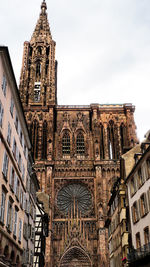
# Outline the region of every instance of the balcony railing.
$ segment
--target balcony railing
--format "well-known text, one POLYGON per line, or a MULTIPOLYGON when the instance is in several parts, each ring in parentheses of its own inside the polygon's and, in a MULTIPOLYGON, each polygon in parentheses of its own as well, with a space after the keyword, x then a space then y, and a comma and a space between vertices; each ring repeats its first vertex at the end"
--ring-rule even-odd
POLYGON ((133 262, 141 259, 146 257, 146 256, 150 255, 150 241, 148 244, 144 245, 144 246, 139 248, 139 249, 134 250, 134 248, 128 255, 128 260, 129 262, 133 262))

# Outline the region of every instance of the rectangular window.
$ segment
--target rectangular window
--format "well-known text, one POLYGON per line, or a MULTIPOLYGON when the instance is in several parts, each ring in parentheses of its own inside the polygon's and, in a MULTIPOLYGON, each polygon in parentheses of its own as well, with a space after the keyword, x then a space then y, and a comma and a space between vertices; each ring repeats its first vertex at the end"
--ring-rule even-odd
POLYGON ((140 198, 140 203, 139 201, 140 205, 140 209, 141 217, 142 217, 147 214, 148 211, 147 200, 145 192, 144 194, 142 194, 140 198))
POLYGON ((24 182, 25 174, 25 168, 23 163, 22 165, 22 179, 24 182))
POLYGON ((10 183, 9 181, 11 189, 14 191, 14 187, 15 177, 15 172, 13 167, 11 167, 10 176, 10 183))
POLYGON ((150 178, 150 158, 148 158, 146 162, 147 164, 147 166, 148 178, 150 178))
POLYGON ((13 146, 13 153, 16 160, 16 142, 14 137, 13 146))
POLYGON ((134 202, 134 203, 131 209, 132 209, 132 217, 133 223, 135 223, 139 220, 139 216, 137 202, 134 202))
POLYGON ((7 82, 5 75, 3 75, 2 88, 2 90, 4 94, 4 96, 6 96, 6 92, 7 82))
POLYGON ((21 242, 22 232, 22 221, 23 220, 19 219, 19 234, 18 238, 19 242, 21 242))
POLYGON ((16 209, 15 208, 14 221, 14 228, 13 233, 15 237, 17 234, 17 221, 18 213, 16 209))
POLYGON ((21 154, 19 152, 19 158, 18 163, 20 171, 21 169, 21 154))
POLYGON ((8 165, 9 159, 7 154, 5 151, 3 161, 3 167, 2 171, 5 179, 7 179, 8 169, 8 165))
POLYGON ((4 110, 2 104, 0 100, 0 127, 2 127, 3 119, 4 110))
POLYGON ((144 178, 142 174, 141 167, 138 171, 138 177, 137 175, 138 181, 137 179, 138 183, 138 188, 139 188, 143 185, 145 181, 144 182, 144 178))
POLYGON ((133 195, 136 191, 136 181, 135 183, 136 179, 135 180, 136 175, 135 177, 133 176, 130 181, 130 193, 132 198, 133 195))
POLYGON ((12 232, 13 222, 13 210, 12 203, 9 199, 8 201, 7 216, 7 221, 6 225, 8 229, 8 230, 12 232))
POLYGON ((17 114, 16 113, 15 122, 15 126, 18 133, 18 126, 19 122, 17 114))
POLYGON ((149 231, 149 227, 147 226, 148 227, 144 228, 144 237, 145 245, 147 245, 150 241, 149 231))
POLYGON ((138 250, 141 246, 140 234, 139 231, 136 235, 136 247, 138 250))
POLYGON ((11 97, 10 110, 10 112, 13 118, 14 106, 14 102, 12 97, 11 97))
POLYGON ((23 134, 21 130, 20 131, 20 142, 22 146, 23 140, 23 134))
POLYGON ((8 126, 7 139, 8 144, 10 145, 11 141, 11 134, 12 132, 11 127, 9 122, 8 121, 8 126))
POLYGON ((23 191, 24 190, 20 189, 20 204, 23 209, 23 191))
POLYGON ((3 224, 4 222, 4 220, 5 208, 6 194, 3 190, 2 192, 1 206, 0 209, 0 220, 3 224))

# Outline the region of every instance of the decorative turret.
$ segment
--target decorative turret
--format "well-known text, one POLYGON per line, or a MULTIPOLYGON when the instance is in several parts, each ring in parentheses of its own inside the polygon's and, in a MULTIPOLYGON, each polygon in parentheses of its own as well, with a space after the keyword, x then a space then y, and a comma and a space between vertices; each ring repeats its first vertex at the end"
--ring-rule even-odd
POLYGON ((55 41, 52 40, 49 23, 47 17, 47 6, 44 0, 41 5, 41 12, 34 31, 32 36, 30 42, 25 42, 24 45, 23 63, 22 66, 20 82, 20 93, 24 108, 32 106, 40 106, 45 107, 57 104, 57 83, 56 85, 57 77, 57 63, 55 60, 55 41))

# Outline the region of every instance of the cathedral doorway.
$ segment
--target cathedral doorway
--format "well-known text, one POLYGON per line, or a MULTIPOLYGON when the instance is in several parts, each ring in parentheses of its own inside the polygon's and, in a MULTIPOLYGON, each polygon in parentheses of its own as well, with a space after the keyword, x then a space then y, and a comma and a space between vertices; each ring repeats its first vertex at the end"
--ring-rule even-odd
POLYGON ((92 267, 91 262, 89 257, 84 250, 78 247, 73 247, 71 248, 65 253, 61 259, 60 266, 61 267, 92 267))

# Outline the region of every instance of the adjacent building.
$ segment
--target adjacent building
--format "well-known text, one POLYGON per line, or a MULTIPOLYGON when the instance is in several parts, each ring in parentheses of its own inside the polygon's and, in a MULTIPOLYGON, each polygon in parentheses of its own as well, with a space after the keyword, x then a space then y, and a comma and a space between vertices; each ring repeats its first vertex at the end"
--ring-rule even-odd
POLYGON ((150 266, 150 132, 147 132, 146 138, 142 144, 137 146, 125 154, 123 157, 125 160, 126 182, 127 187, 128 201, 130 216, 130 220, 131 236, 132 240, 130 248, 130 252, 128 258, 129 262, 129 266, 139 266, 143 267, 150 266))
POLYGON ((50 235, 47 239, 46 252, 46 266, 54 267, 79 266, 96 267, 109 266, 108 258, 107 237, 107 230, 104 226, 107 213, 107 204, 110 197, 110 191, 115 178, 120 177, 120 157, 126 150, 131 148, 137 143, 136 128, 134 121, 134 113, 135 107, 131 104, 95 104, 80 106, 69 106, 58 105, 57 100, 57 62, 55 59, 55 50, 56 44, 52 37, 47 16, 47 6, 45 1, 43 1, 39 18, 30 41, 24 43, 24 48, 19 90, 32 142, 32 150, 35 162, 35 168, 40 184, 40 190, 49 195, 50 205, 50 209, 49 213, 50 221, 49 227, 50 235))
POLYGON ((115 181, 111 191, 111 197, 108 204, 109 205, 108 218, 106 221, 105 225, 108 229, 108 243, 109 249, 110 267, 117 267, 126 266, 127 261, 128 245, 128 213, 126 207, 126 186, 124 182, 123 176, 123 172, 124 166, 123 161, 121 161, 121 176, 116 179, 118 180, 115 181))
MULTIPOLYGON (((30 154, 31 146, 27 127, 14 74, 9 53, 7 47, 1 46, 0 49, 0 266, 22 266, 24 252, 29 250, 32 255, 34 252, 34 221, 35 207, 35 195, 38 188, 38 182, 36 176, 32 171, 32 159, 30 154)), ((29 261, 27 266, 32 266, 32 260, 29 261)))

